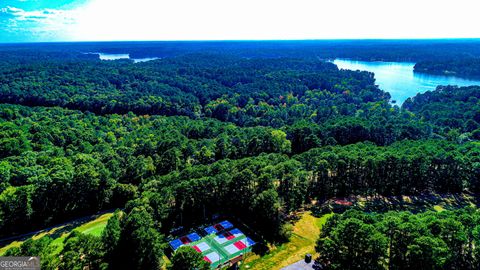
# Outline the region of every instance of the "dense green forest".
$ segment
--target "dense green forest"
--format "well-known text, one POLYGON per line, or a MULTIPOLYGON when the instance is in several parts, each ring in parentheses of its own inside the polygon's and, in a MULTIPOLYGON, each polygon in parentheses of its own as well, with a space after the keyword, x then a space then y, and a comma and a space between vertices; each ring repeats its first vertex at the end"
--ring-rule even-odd
POLYGON ((442 39, 420 40, 332 40, 276 41, 244 41, 178 42, 174 41, 140 42, 102 42, 58 43, 0 44, 0 56, 4 59, 21 59, 25 63, 32 59, 57 59, 61 61, 68 59, 96 59, 98 55, 85 53, 99 52, 115 54, 128 54, 132 58, 145 58, 150 57, 169 58, 192 54, 218 54, 244 58, 289 58, 319 60, 342 58, 369 61, 415 62, 415 72, 445 75, 454 75, 469 78, 478 78, 480 74, 480 39, 442 39))
POLYGON ((417 72, 445 75, 454 75, 464 77, 473 77, 477 78, 480 77, 480 58, 458 58, 460 59, 436 60, 432 60, 420 61, 414 65, 414 70, 417 72))
POLYGON ((0 52, 22 52, 15 58, 22 58, 26 56, 30 59, 34 57, 43 57, 37 52, 49 53, 49 58, 65 59, 65 57, 95 57, 91 55, 78 55, 79 53, 98 52, 117 54, 129 54, 133 58, 156 57, 165 58, 198 53, 212 53, 245 58, 300 58, 323 59, 348 58, 369 61, 406 61, 413 62, 450 59, 478 58, 480 54, 480 39, 440 39, 418 40, 395 39, 385 40, 299 40, 291 41, 287 40, 273 41, 211 41, 207 42, 197 41, 184 42, 180 41, 122 42, 97 42, 63 43, 59 42, 18 44, 0 44, 0 52))
POLYGON ((414 214, 407 212, 389 212, 381 214, 367 213, 356 211, 348 211, 343 214, 332 216, 324 227, 317 243, 317 249, 320 255, 319 259, 326 265, 325 269, 448 269, 478 269, 480 265, 480 254, 478 248, 480 241, 480 213, 477 209, 467 208, 461 210, 438 212, 429 212, 414 214))
POLYGON ((195 118, 206 116, 236 123, 242 126, 269 125, 280 126, 293 123, 298 119, 314 117, 317 123, 336 115, 353 115, 362 104, 372 101, 387 101, 390 96, 374 86, 373 74, 364 72, 339 71, 334 64, 310 60, 280 59, 241 59, 225 56, 214 56, 208 55, 191 55, 137 64, 127 61, 78 61, 71 63, 41 60, 19 65, 8 63, 0 75, 0 101, 4 102, 28 105, 57 106, 103 114, 110 113, 126 113, 131 111, 137 114, 183 115, 195 118), (324 107, 326 111, 315 111, 324 107))
POLYGON ((440 86, 434 91, 428 91, 422 94, 418 94, 414 97, 406 100, 402 107, 414 113, 425 121, 433 124, 436 128, 435 132, 442 133, 448 135, 451 131, 457 138, 459 134, 469 133, 478 140, 480 135, 480 86, 462 87, 460 88, 452 86, 440 86))
MULTIPOLYGON (((307 42, 304 51, 296 55, 284 44, 276 52, 265 44, 253 51, 254 45, 246 43, 236 50, 227 46, 224 53, 219 53, 217 47, 177 50, 172 46, 160 47, 165 58, 137 64, 129 60, 101 61, 94 56, 77 52, 79 44, 55 53, 58 47, 0 47, 0 162, 0 238, 21 234, 108 209, 120 209, 109 222, 102 236, 98 237, 75 232, 66 237, 60 257, 49 256, 50 237, 26 241, 21 246, 8 250, 6 255, 42 255, 42 265, 47 269, 157 269, 164 265, 163 255, 167 250, 166 240, 173 228, 198 225, 216 214, 230 215, 244 221, 261 236, 258 242, 275 243, 288 240, 291 228, 288 217, 300 208, 351 195, 385 196, 442 193, 480 193, 480 87, 444 87, 412 97, 400 107, 390 104, 390 94, 376 87, 373 73, 338 69, 334 64, 310 56, 315 47, 307 42), (126 258, 120 262, 114 258, 126 258)), ((415 214, 404 213, 366 214, 351 212, 334 216, 323 231, 318 246, 325 264, 334 269, 411 269, 420 253, 434 245, 436 262, 424 255, 420 269, 472 269, 478 264, 477 233, 478 213, 474 209, 455 212, 415 214), (347 235, 348 223, 368 237, 365 241, 366 256, 341 257, 335 253, 336 247, 351 251, 348 243, 360 243, 363 239, 337 244, 347 235), (408 227, 410 237, 396 249, 386 248, 393 243, 385 222, 393 226, 408 227), (444 236, 455 226, 452 220, 462 216, 461 243, 444 236), (344 263, 356 257, 359 267, 345 268, 344 263), (462 218, 471 220, 468 226, 462 218)), ((82 52, 95 51, 95 44, 83 44, 82 52)), ((472 53, 478 48, 465 44, 465 52, 472 53)), ((403 50, 393 48, 385 59, 403 50)), ((141 50, 140 44, 133 44, 131 49, 141 50)), ((191 257, 186 251, 177 256, 191 257)), ((360 54, 361 49, 348 51, 360 54)), ((450 48, 438 46, 440 51, 450 48)))

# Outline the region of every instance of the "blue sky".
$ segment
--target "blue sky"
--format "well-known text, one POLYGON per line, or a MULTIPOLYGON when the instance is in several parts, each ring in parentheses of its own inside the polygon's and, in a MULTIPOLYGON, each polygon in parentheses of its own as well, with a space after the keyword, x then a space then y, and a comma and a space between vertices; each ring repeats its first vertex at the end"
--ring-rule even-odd
POLYGON ((77 8, 85 6, 89 0, 79 0, 75 1, 69 0, 0 0, 0 42, 18 42, 41 41, 47 41, 64 40, 65 36, 63 30, 67 29, 70 24, 75 23, 74 19, 70 16, 69 12, 77 8))
POLYGON ((480 30, 478 23, 478 5, 476 0, 72 0, 0 0, 0 42, 77 41, 138 40, 217 40, 268 39, 324 39, 347 38, 480 38, 480 30))

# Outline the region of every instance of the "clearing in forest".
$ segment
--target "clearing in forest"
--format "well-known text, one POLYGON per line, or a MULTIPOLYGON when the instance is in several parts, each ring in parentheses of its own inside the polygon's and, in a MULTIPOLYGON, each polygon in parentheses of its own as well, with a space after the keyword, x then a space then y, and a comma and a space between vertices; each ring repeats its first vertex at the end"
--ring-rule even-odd
MULTIPOLYGON (((63 241, 73 230, 78 231, 82 233, 91 235, 100 236, 107 224, 108 220, 114 213, 105 213, 100 215, 94 219, 83 223, 82 224, 78 224, 75 222, 63 224, 59 226, 51 228, 47 230, 41 231, 31 237, 31 239, 35 240, 39 239, 44 236, 49 236, 55 239, 52 241, 51 245, 56 245, 59 252, 63 247, 63 241)), ((14 241, 0 248, 0 257, 10 248, 15 247, 19 247, 24 241, 28 240, 28 238, 16 241, 14 241)))
POLYGON ((309 211, 301 214, 300 219, 294 224, 292 237, 291 237, 289 242, 276 246, 269 246, 269 250, 266 254, 262 256, 255 254, 247 256, 242 269, 257 269, 261 270, 272 269, 280 269, 304 258, 306 253, 315 254, 315 245, 320 233, 321 228, 332 214, 326 214, 319 218, 315 217, 309 211))

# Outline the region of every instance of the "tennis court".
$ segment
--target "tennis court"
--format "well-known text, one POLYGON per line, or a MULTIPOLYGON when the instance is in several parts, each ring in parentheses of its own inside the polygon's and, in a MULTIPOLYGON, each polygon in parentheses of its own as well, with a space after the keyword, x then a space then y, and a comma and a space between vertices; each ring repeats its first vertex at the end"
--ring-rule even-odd
POLYGON ((250 251, 255 242, 244 234, 243 232, 234 226, 231 222, 226 220, 204 228, 200 228, 189 234, 180 237, 169 242, 171 247, 174 251, 183 246, 190 246, 203 255, 205 260, 211 264, 211 268, 216 268, 225 264, 226 264, 233 259, 250 251))

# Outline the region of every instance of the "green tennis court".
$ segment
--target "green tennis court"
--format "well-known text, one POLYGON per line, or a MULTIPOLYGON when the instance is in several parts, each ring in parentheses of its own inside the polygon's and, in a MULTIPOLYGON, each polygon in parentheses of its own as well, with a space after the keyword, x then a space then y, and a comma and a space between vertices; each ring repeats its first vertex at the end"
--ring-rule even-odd
POLYGON ((233 226, 233 224, 227 221, 224 221, 205 228, 200 228, 189 234, 173 240, 169 242, 171 247, 174 251, 183 246, 190 246, 203 255, 205 260, 211 264, 211 268, 216 268, 227 264, 234 259, 251 251, 252 247, 255 243, 253 240, 248 237, 241 231, 233 226))

